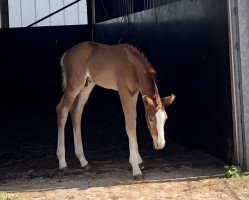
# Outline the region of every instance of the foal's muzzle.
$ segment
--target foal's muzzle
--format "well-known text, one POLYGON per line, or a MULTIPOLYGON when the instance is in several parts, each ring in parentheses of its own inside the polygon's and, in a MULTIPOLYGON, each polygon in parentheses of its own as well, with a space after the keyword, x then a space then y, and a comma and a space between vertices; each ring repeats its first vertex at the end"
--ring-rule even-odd
POLYGON ((165 141, 163 141, 159 143, 158 141, 154 140, 153 141, 153 145, 156 150, 159 150, 164 148, 165 146, 165 141))
POLYGON ((157 145, 157 149, 163 149, 165 146, 165 141, 164 143, 158 144, 157 145))

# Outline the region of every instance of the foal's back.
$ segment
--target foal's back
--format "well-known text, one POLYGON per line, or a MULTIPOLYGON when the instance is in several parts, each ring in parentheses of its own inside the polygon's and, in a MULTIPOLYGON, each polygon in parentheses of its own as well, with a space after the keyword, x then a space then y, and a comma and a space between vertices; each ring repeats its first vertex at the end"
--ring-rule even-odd
POLYGON ((138 85, 138 81, 135 67, 137 58, 129 45, 124 44, 120 45, 108 45, 90 42, 83 42, 73 47, 68 51, 64 57, 63 62, 64 68, 63 70, 66 77, 66 84, 74 85, 83 84, 85 83, 81 82, 87 78, 94 83, 104 88, 118 90, 118 85, 123 85, 123 87, 127 87, 131 92, 137 90, 138 85))

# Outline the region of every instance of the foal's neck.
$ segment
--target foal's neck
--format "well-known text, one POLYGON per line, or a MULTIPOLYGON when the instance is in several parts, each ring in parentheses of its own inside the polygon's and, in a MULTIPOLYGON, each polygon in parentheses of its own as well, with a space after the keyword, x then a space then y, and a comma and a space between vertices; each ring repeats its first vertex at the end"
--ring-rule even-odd
POLYGON ((138 78, 138 81, 139 89, 142 95, 146 95, 152 99, 155 98, 159 97, 159 95, 156 83, 156 73, 154 69, 153 69, 145 56, 134 47, 130 45, 126 45, 126 49, 127 47, 129 51, 134 57, 133 57, 135 61, 134 60, 133 66, 134 66, 136 70, 136 74, 138 78))
POLYGON ((159 96, 158 90, 157 87, 155 78, 153 77, 151 72, 149 71, 152 69, 150 69, 145 66, 142 66, 144 67, 139 69, 138 68, 137 73, 139 84, 139 89, 142 95, 146 95, 152 99, 158 96, 159 96))

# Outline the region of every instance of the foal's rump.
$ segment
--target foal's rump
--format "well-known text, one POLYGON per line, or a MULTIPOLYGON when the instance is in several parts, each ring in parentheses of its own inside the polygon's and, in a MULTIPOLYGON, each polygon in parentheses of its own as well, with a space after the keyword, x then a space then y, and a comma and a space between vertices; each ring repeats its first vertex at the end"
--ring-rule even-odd
POLYGON ((86 81, 87 77, 87 69, 86 67, 88 58, 89 58, 92 53, 93 49, 90 44, 86 43, 79 43, 68 50, 63 56, 61 60, 62 75, 62 79, 63 87, 66 91, 66 89, 71 89, 83 87, 86 81))

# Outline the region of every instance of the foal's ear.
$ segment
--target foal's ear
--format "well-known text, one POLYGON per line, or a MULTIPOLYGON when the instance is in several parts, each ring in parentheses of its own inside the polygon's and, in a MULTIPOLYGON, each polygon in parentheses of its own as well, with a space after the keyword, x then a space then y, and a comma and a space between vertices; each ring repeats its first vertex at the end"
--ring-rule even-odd
POLYGON ((171 96, 165 97, 161 99, 163 106, 166 107, 172 104, 176 97, 174 97, 176 96, 172 94, 171 96))
POLYGON ((146 95, 143 95, 142 99, 143 99, 144 104, 147 106, 153 106, 154 105, 153 100, 146 95))

